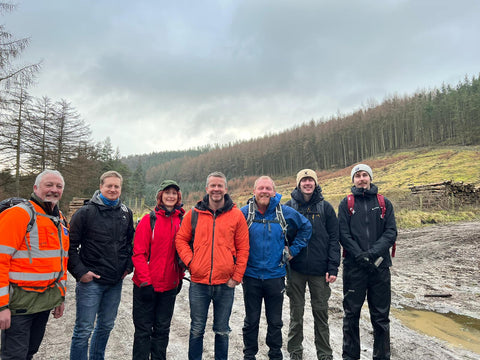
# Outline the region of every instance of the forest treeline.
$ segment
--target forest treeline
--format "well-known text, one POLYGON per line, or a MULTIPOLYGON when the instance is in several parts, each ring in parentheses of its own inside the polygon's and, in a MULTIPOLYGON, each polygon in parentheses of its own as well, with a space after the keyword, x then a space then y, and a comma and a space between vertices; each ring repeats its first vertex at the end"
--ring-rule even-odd
POLYGON ((277 134, 273 134, 254 139, 216 147, 197 156, 186 156, 161 163, 150 168, 146 167, 146 188, 154 191, 155 186, 163 179, 168 178, 176 179, 186 186, 187 191, 194 188, 201 189, 208 173, 220 169, 230 178, 267 174, 276 177, 291 176, 304 167, 319 170, 327 170, 347 167, 364 159, 377 156, 387 152, 404 148, 445 145, 474 145, 480 143, 480 78, 473 76, 465 79, 454 86, 444 84, 438 89, 419 91, 412 95, 390 96, 379 104, 372 103, 365 107, 348 115, 340 115, 327 119, 312 121, 277 134))

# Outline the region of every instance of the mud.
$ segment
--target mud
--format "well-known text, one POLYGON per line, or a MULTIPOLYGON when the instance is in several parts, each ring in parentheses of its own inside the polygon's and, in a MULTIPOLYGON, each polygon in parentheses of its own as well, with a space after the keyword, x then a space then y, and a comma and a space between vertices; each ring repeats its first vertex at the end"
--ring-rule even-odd
MULTIPOLYGON (((464 360, 480 358, 478 347, 471 347, 457 339, 467 337, 461 330, 451 331, 456 325, 448 322, 437 324, 436 320, 423 316, 418 324, 401 315, 410 312, 409 316, 420 310, 430 311, 433 316, 444 314, 451 318, 457 315, 464 319, 480 320, 480 222, 471 222, 400 231, 398 239, 397 252, 392 269, 392 300, 391 329, 392 359, 405 360, 419 359, 426 360, 464 360), (449 332, 452 337, 446 338, 437 332, 429 331, 435 328, 449 332), (449 293, 450 297, 429 297, 427 296, 449 293)), ((75 314, 74 284, 70 279, 70 289, 67 296, 65 316, 59 320, 50 319, 42 346, 35 359, 68 359, 70 341, 73 330, 75 314)), ((127 277, 124 284, 122 299, 116 324, 107 347, 106 359, 122 360, 131 358, 134 327, 131 319, 132 285, 131 278, 127 277)), ((167 358, 182 360, 187 359, 189 326, 188 283, 184 287, 178 297, 171 330, 167 358)), ((330 320, 331 342, 335 359, 341 359, 342 335, 342 284, 340 272, 338 281, 333 284, 330 302, 330 320)), ((230 359, 242 359, 242 327, 244 314, 241 285, 236 289, 236 298, 231 318, 230 359)), ((305 310, 304 359, 316 359, 313 337, 313 320, 307 292, 307 305, 305 310)), ((365 304, 361 319, 361 333, 362 359, 372 359, 372 336, 367 307, 365 304)), ((205 336, 204 359, 213 359, 213 337, 210 315, 205 336)), ((264 341, 266 328, 265 319, 261 319, 259 341, 260 350, 257 359, 267 359, 267 348, 264 341)), ((286 296, 284 306, 284 358, 289 359, 286 344, 289 318, 288 301, 286 296)), ((479 333, 471 330, 468 334, 471 343, 475 345, 480 343, 479 333)))

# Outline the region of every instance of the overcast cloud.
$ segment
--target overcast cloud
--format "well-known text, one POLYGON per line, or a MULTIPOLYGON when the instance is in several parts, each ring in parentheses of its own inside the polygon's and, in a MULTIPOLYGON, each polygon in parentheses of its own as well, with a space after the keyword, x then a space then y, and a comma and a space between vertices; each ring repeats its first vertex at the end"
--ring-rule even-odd
POLYGON ((177 150, 262 136, 267 133, 277 132, 311 120, 326 119, 339 113, 347 114, 374 100, 380 103, 386 96, 412 94, 418 90, 439 87, 444 83, 455 85, 466 77, 480 74, 480 20, 480 0, 344 0, 270 0, 217 0, 136 1, 114 0, 19 0, 17 10, 2 17, 2 22, 16 38, 31 37, 31 44, 22 57, 22 62, 44 61, 36 86, 30 89, 31 95, 69 100, 91 127, 94 141, 102 141, 108 136, 123 155, 147 153, 154 151, 177 150))

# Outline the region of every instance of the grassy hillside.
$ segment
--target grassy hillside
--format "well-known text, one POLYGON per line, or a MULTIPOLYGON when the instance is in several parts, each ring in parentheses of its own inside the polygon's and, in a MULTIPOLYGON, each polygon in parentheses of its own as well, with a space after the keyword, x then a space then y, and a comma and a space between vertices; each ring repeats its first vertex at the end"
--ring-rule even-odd
MULTIPOLYGON (((420 226, 424 223, 440 223, 452 221, 466 221, 480 218, 480 206, 471 206, 458 209, 449 208, 432 210, 424 209, 419 209, 414 198, 410 193, 409 186, 435 183, 450 180, 457 182, 472 183, 480 187, 480 146, 457 147, 423 148, 394 152, 380 157, 363 161, 372 167, 374 176, 374 182, 379 188, 381 193, 388 197, 394 203, 398 225, 402 228, 420 226)), ((323 190, 324 197, 336 208, 343 197, 349 192, 352 185, 350 178, 350 167, 341 170, 329 172, 325 171, 318 173, 320 184, 323 190)), ((251 195, 255 176, 240 180, 232 179, 229 183, 231 195, 239 206, 243 206, 251 195)), ((277 187, 277 192, 281 193, 283 202, 290 198, 290 193, 295 186, 295 173, 291 177, 274 179, 277 187)))

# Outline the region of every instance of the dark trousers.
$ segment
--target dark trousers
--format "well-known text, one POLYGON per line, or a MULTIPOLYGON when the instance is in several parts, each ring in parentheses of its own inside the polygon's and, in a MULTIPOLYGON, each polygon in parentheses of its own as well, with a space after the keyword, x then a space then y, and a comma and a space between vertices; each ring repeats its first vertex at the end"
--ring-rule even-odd
POLYGON ((245 311, 245 317, 243 329, 244 355, 244 359, 254 359, 258 351, 258 340, 259 326, 262 304, 262 299, 265 304, 265 311, 267 323, 267 328, 266 343, 269 348, 268 355, 270 359, 282 359, 283 357, 281 350, 282 344, 282 328, 283 324, 282 317, 282 309, 285 290, 285 277, 265 280, 248 277, 244 277, 243 282, 243 287, 245 311))
POLYGON ((343 291, 344 295, 343 304, 344 309, 343 330, 343 359, 360 359, 360 347, 359 324, 360 312, 366 296, 367 298, 374 338, 373 355, 374 360, 390 360, 390 337, 389 316, 391 300, 391 278, 389 268, 380 268, 376 271, 372 272, 356 267, 345 266, 343 276, 343 291))
POLYGON ((150 301, 141 299, 139 287, 134 284, 133 293, 133 320, 135 328, 133 348, 133 360, 162 360, 166 359, 166 352, 169 340, 170 325, 173 314, 177 291, 177 289, 173 289, 165 292, 155 292, 154 296, 150 301))
POLYGON ((1 339, 1 360, 31 360, 33 356, 38 350, 43 339, 47 322, 49 316, 50 310, 46 310, 38 313, 26 315, 11 315, 11 327, 6 330, 2 330, 1 339))

